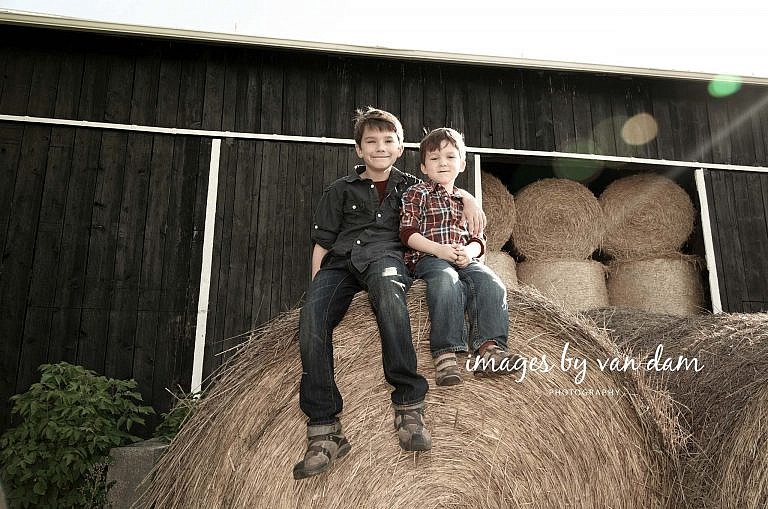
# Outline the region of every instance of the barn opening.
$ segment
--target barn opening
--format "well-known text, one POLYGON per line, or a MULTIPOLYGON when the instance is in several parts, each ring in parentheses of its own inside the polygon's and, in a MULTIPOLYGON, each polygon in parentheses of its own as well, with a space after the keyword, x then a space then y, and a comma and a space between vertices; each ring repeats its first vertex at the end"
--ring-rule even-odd
MULTIPOLYGON (((690 198, 696 212, 693 230, 687 241, 680 247, 680 254, 697 257, 704 299, 701 306, 712 312, 712 300, 706 264, 706 247, 701 215, 702 207, 695 176, 696 167, 671 166, 609 160, 575 159, 552 156, 533 156, 502 154, 479 154, 481 171, 491 174, 502 181, 513 196, 533 182, 550 178, 565 178, 583 184, 598 198, 609 185, 617 180, 631 175, 651 173, 669 178, 682 188, 690 198)), ((525 257, 515 246, 514 239, 510 239, 501 250, 508 252, 519 263, 525 261, 525 257)), ((607 265, 612 261, 612 257, 598 249, 592 253, 591 259, 607 265)))

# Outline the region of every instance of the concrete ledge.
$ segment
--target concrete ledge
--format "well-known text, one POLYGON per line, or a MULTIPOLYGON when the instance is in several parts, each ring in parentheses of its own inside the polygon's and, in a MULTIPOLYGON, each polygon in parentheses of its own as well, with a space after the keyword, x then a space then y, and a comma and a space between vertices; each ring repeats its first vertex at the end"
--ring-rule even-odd
POLYGON ((110 456, 113 463, 108 467, 107 478, 107 483, 116 482, 109 490, 108 495, 109 508, 117 509, 129 509, 137 499, 140 493, 138 489, 140 484, 149 473, 155 464, 168 447, 168 443, 161 439, 151 439, 127 446, 110 449, 110 456))

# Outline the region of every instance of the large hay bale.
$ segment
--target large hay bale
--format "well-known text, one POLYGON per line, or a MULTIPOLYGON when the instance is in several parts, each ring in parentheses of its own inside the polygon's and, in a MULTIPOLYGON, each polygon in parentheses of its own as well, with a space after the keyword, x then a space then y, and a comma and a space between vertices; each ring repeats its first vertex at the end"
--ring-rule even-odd
POLYGON ((517 222, 513 230, 513 240, 519 252, 529 260, 575 259, 579 260, 588 259, 600 244, 605 228, 603 212, 596 198, 589 189, 580 183, 565 179, 543 179, 530 184, 518 192, 515 198, 517 213, 517 222))
POLYGON ((590 260, 581 261, 573 260, 559 260, 541 261, 527 260, 520 263, 517 268, 519 282, 534 287, 542 294, 570 311, 581 311, 608 306, 609 302, 605 279, 605 268, 601 263, 590 260))
POLYGON ((615 258, 624 259, 653 258, 660 257, 677 252, 692 233, 695 215, 695 210, 687 192, 669 178, 657 174, 647 173, 634 175, 613 181, 601 194, 599 201, 605 213, 606 229, 602 244, 602 250, 615 258))
MULTIPOLYGON (((592 366, 581 386, 574 383, 574 371, 529 372, 519 384, 513 375, 490 379, 475 379, 467 374, 465 383, 449 388, 436 388, 428 347, 428 323, 423 284, 409 291, 409 304, 420 369, 430 380, 426 416, 433 438, 433 450, 423 454, 401 452, 394 433, 388 386, 383 378, 377 327, 365 295, 358 295, 334 336, 336 377, 346 401, 342 421, 353 450, 327 474, 297 482, 292 479, 292 465, 301 458, 305 447, 305 418, 298 408, 298 389, 301 370, 297 341, 297 310, 284 314, 261 329, 239 353, 162 457, 145 503, 168 509, 194 507, 300 507, 347 508, 433 507, 664 508, 677 496, 674 458, 649 408, 664 408, 669 399, 646 397, 641 381, 631 373, 601 371, 592 366)), ((617 353, 607 337, 528 290, 510 290, 510 347, 528 357, 545 355, 551 365, 557 364, 565 342, 570 344, 569 355, 593 361, 617 353)))
POLYGON ((703 313, 704 297, 698 259, 679 255, 675 257, 637 260, 615 261, 609 267, 607 287, 610 305, 618 307, 636 308, 651 312, 686 316, 703 313))
POLYGON ((507 253, 502 251, 494 251, 485 253, 485 262, 488 267, 496 273, 505 285, 507 289, 518 288, 518 280, 516 270, 516 263, 513 257, 507 253))
POLYGON ((605 327, 617 344, 622 345, 644 358, 652 358, 659 344, 663 346, 662 357, 677 360, 681 355, 690 360, 695 358, 703 369, 698 372, 691 370, 648 372, 654 378, 658 388, 668 391, 677 403, 684 428, 691 433, 691 439, 682 460, 684 485, 688 508, 716 507, 726 509, 768 507, 768 369, 768 313, 703 315, 691 317, 652 314, 637 310, 608 308, 587 313, 600 326, 605 327))
POLYGON ((492 174, 482 171, 481 173, 483 209, 487 217, 487 225, 485 231, 487 242, 487 250, 492 251, 499 251, 510 238, 516 219, 516 212, 514 199, 504 183, 492 174))

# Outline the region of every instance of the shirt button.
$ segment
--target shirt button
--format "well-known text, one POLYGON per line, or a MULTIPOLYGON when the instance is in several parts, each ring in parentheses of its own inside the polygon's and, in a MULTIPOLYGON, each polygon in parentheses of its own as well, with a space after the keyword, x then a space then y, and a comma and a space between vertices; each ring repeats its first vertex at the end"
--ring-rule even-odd
POLYGON ((374 183, 373 185, 372 183, 370 187, 373 189, 375 187, 374 183))
POLYGON ((381 213, 377 213, 377 217, 381 218, 379 217, 381 217, 381 213))
POLYGON ((359 245, 361 244, 361 241, 360 240, 356 240, 356 244, 359 245))
POLYGON ((318 229, 318 225, 314 225, 314 229, 318 229))
POLYGON ((357 208, 356 205, 352 205, 352 207, 351 207, 353 210, 357 208))

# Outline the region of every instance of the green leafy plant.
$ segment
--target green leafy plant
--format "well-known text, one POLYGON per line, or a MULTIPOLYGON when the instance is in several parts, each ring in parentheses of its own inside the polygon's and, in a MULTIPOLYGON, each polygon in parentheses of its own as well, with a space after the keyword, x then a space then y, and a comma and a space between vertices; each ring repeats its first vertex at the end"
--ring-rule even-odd
POLYGON ((97 375, 92 371, 66 363, 40 365, 41 380, 24 393, 11 398, 14 413, 20 417, 20 424, 0 436, 0 454, 1 470, 11 507, 59 508, 80 507, 94 507, 94 500, 100 501, 106 498, 105 468, 110 448, 135 442, 141 439, 129 433, 133 424, 144 424, 144 416, 153 413, 152 407, 142 405, 141 395, 135 391, 136 382, 111 379, 97 375))
POLYGON ((161 424, 157 426, 154 435, 155 438, 161 438, 168 441, 172 440, 183 426, 193 414, 200 400, 203 396, 205 392, 197 393, 185 393, 182 391, 177 395, 173 395, 178 399, 170 412, 161 414, 162 420, 161 424))

